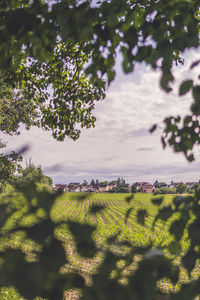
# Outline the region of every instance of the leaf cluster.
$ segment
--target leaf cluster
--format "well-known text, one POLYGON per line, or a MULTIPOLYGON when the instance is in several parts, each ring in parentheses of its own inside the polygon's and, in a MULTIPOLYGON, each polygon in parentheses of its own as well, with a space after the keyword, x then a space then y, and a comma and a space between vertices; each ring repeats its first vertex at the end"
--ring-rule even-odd
POLYGON ((63 241, 55 234, 56 228, 62 224, 53 222, 51 216, 51 209, 55 199, 59 195, 48 190, 42 189, 38 190, 36 185, 29 184, 29 193, 27 198, 27 186, 22 188, 17 192, 13 192, 9 194, 2 194, 0 201, 0 213, 1 217, 0 228, 1 233, 0 248, 0 255, 1 259, 0 270, 0 286, 5 287, 14 286, 18 291, 22 295, 27 299, 32 299, 38 296, 50 299, 61 299, 65 290, 74 286, 78 288, 83 287, 84 279, 76 273, 63 274, 60 270, 67 262, 63 241), (19 243, 14 242, 17 238, 19 243))
MULTIPOLYGON (((16 82, 16 73, 22 77, 18 81, 23 92, 22 108, 31 110, 32 118, 28 121, 26 117, 21 120, 29 127, 34 122, 39 122, 40 126, 53 132, 53 136, 59 140, 63 140, 66 134, 76 140, 80 136, 80 129, 75 125, 88 128, 94 125, 95 117, 91 115, 91 111, 94 107, 94 100, 104 99, 104 85, 102 77, 109 83, 115 78, 115 69, 117 53, 120 52, 122 56, 122 66, 125 73, 133 72, 136 62, 145 62, 154 69, 160 69, 161 73, 160 86, 167 92, 171 92, 174 79, 173 66, 177 64, 183 64, 182 53, 192 47, 196 49, 199 45, 199 5, 198 1, 132 1, 122 0, 100 1, 96 3, 89 1, 56 1, 50 4, 48 1, 36 0, 26 2, 19 1, 3 1, 0 8, 0 15, 2 22, 0 33, 1 46, 0 51, 0 70, 3 77, 11 73, 11 83, 16 82), (47 92, 47 86, 52 86, 53 92, 49 105, 42 105, 49 96, 47 92), (24 56, 24 73, 19 67, 23 61, 24 56), (35 115, 39 109, 40 114, 39 121, 35 115)), ((193 101, 191 108, 191 114, 181 120, 181 117, 169 117, 164 120, 165 127, 162 138, 163 146, 170 145, 177 152, 183 152, 189 161, 194 159, 192 152, 194 145, 199 144, 199 86, 193 83, 195 79, 191 78, 183 82, 180 87, 180 96, 192 91, 193 101)), ((10 121, 11 129, 17 127, 17 121, 10 121)), ((191 68, 197 67, 200 61, 194 61, 191 68)), ((155 125, 152 130, 156 129, 155 125)))

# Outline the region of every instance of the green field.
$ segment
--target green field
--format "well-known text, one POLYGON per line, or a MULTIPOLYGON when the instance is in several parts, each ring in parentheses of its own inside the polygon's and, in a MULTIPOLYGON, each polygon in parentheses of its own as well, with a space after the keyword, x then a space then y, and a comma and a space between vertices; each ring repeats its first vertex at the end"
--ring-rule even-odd
MULTIPOLYGON (((55 233, 59 239, 63 241, 67 258, 67 262, 62 269, 63 272, 76 272, 83 276, 88 286, 91 284, 93 275, 98 272, 98 268, 104 260, 104 254, 106 250, 112 251, 116 255, 121 255, 126 257, 128 249, 124 242, 129 243, 133 249, 139 247, 159 247, 164 249, 174 241, 174 237, 169 232, 169 225, 179 216, 175 214, 165 222, 158 220, 153 225, 159 206, 152 203, 152 199, 157 199, 161 196, 154 196, 151 194, 146 194, 138 193, 133 195, 129 194, 93 193, 62 193, 55 201, 51 211, 51 217, 55 223, 59 223, 72 221, 82 224, 94 225, 96 228, 92 236, 97 249, 97 254, 93 257, 89 258, 81 256, 77 249, 77 244, 68 227, 59 225, 55 233), (110 244, 108 239, 117 235, 117 243, 110 244), (103 207, 95 213, 91 213, 91 208, 98 207, 103 207)), ((125 260, 119 259, 117 268, 110 275, 113 279, 116 275, 117 269, 121 270, 121 274, 118 282, 123 285, 127 284, 126 278, 137 269, 137 265, 140 260, 140 255, 135 255, 131 263, 126 266, 125 260)), ((162 291, 177 291, 182 282, 188 281, 188 277, 184 269, 182 268, 179 283, 174 286, 169 280, 163 280, 159 283, 162 291)), ((186 230, 180 243, 181 251, 173 255, 166 250, 163 251, 167 257, 174 259, 175 264, 179 264, 180 252, 182 256, 189 247, 189 242, 186 230)), ((3 290, 0 295, 1 300, 22 299, 15 294, 14 290, 3 290)), ((78 299, 80 290, 69 290, 66 294, 65 299, 78 299)), ((174 195, 164 195, 163 202, 161 207, 172 203, 174 195)), ((198 265, 193 274, 193 278, 197 278, 200 275, 198 265)))
MULTIPOLYGON (((158 220, 152 231, 152 225, 159 207, 151 203, 151 199, 159 198, 150 194, 146 194, 138 193, 133 195, 121 194, 98 193, 98 194, 65 193, 58 198, 52 212, 52 217, 56 220, 74 220, 83 223, 95 224, 97 228, 93 237, 99 249, 105 249, 110 246, 105 241, 110 237, 118 233, 119 246, 124 241, 128 241, 134 247, 144 247, 150 245, 153 247, 159 247, 166 248, 175 238, 170 235, 168 230, 170 225, 179 215, 174 215, 165 222, 158 220), (138 224, 137 211, 147 209, 147 213, 145 216, 143 225, 138 224), (90 207, 95 205, 101 205, 105 206, 103 210, 99 212, 95 215, 90 213, 90 207), (131 212, 126 220, 126 214, 129 209, 131 212), (131 201, 126 199, 132 197, 131 201)), ((94 273, 100 261, 100 257, 89 262, 82 259, 76 252, 75 247, 69 233, 68 237, 69 255, 71 254, 71 264, 77 271, 82 268, 88 278, 94 273), (86 262, 87 267, 84 266, 86 262)), ((179 283, 175 287, 167 280, 162 281, 161 286, 162 290, 168 291, 170 290, 177 291, 182 282, 186 282, 188 277, 184 269, 182 269, 179 283)), ((189 244, 187 232, 186 231, 181 241, 181 254, 183 255, 189 247, 189 244)), ((124 278, 120 278, 123 285, 126 281, 126 275, 135 270, 137 263, 134 262, 128 268, 123 269, 124 278)), ((174 195, 165 195, 162 206, 165 206, 172 203, 174 195)), ((173 258, 176 265, 179 261, 179 257, 176 254, 172 255, 167 251, 164 252, 167 257, 173 258)), ((199 277, 199 268, 197 267, 192 274, 194 279, 199 277)), ((111 249, 115 252, 123 253, 123 247, 115 248, 111 249)))
MULTIPOLYGON (((117 232, 121 231, 119 238, 129 241, 136 246, 143 246, 149 244, 151 241, 156 246, 171 242, 167 230, 166 223, 165 225, 161 223, 157 224, 155 232, 152 232, 151 228, 154 217, 157 211, 157 207, 151 203, 151 198, 158 198, 151 195, 153 194, 145 194, 139 193, 134 195, 129 203, 125 200, 133 195, 129 194, 121 194, 99 193, 92 194, 80 193, 65 193, 59 197, 55 203, 52 213, 53 218, 56 220, 63 220, 70 219, 97 225, 97 230, 95 238, 98 244, 104 243, 105 238, 111 236, 117 232), (147 209, 147 214, 144 226, 138 224, 136 214, 138 209, 147 209), (90 207, 95 205, 102 205, 106 207, 100 212, 93 216, 90 212, 90 207), (133 209, 125 222, 126 213, 131 208, 133 209)), ((173 197, 172 195, 166 195, 164 198, 164 203, 166 204, 172 201, 173 197)))

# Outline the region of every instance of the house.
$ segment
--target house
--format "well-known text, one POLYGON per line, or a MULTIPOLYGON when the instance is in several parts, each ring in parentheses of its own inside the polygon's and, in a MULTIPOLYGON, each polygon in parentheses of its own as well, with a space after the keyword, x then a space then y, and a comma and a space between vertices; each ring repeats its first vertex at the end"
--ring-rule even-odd
POLYGON ((192 188, 195 184, 198 184, 198 182, 187 182, 185 183, 188 187, 192 188))
POLYGON ((87 185, 86 187, 88 192, 93 192, 94 190, 92 189, 94 189, 92 185, 87 185))
POLYGON ((153 185, 149 183, 144 183, 146 184, 143 184, 141 188, 141 192, 146 193, 152 193, 153 191, 153 185))
POLYGON ((109 190, 109 186, 108 185, 106 186, 101 186, 100 184, 98 191, 101 192, 108 192, 109 190))
POLYGON ((81 186, 80 188, 80 192, 88 192, 88 190, 86 186, 81 186))
POLYGON ((169 188, 174 188, 178 185, 182 183, 180 182, 175 182, 171 181, 170 185, 169 183, 169 188))
POLYGON ((128 188, 131 193, 132 185, 133 184, 129 184, 128 187, 128 188))
POLYGON ((80 192, 91 192, 98 191, 98 189, 93 187, 92 185, 84 185, 80 186, 80 192))
POLYGON ((68 186, 68 191, 71 192, 80 192, 80 187, 78 186, 68 186))
POLYGON ((151 183, 147 182, 139 182, 138 184, 137 182, 136 188, 139 192, 146 193, 152 193, 154 189, 153 185, 151 183))
POLYGON ((71 192, 80 192, 80 184, 78 183, 70 183, 68 186, 68 191, 71 192))
POLYGON ((63 184, 57 184, 53 185, 53 188, 51 188, 55 191, 59 191, 57 190, 64 192, 65 192, 69 189, 67 189, 67 185, 63 184))
POLYGON ((109 184, 108 186, 109 190, 110 190, 117 187, 117 184, 109 184))

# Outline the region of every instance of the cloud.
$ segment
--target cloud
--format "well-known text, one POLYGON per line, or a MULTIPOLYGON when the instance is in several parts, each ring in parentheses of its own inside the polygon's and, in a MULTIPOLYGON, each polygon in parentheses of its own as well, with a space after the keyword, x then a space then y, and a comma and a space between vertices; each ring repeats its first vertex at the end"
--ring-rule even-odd
POLYGON ((103 180, 110 180, 115 179, 119 177, 123 177, 130 183, 138 181, 142 181, 147 180, 153 183, 156 179, 160 180, 164 180, 168 182, 172 180, 182 181, 193 180, 199 181, 199 170, 200 164, 198 163, 191 165, 171 164, 149 165, 144 166, 141 162, 141 164, 137 165, 116 166, 111 168, 105 165, 95 168, 90 167, 77 170, 69 171, 69 169, 65 169, 61 174, 53 174, 54 181, 58 182, 62 179, 62 183, 66 182, 70 177, 72 182, 74 177, 79 181, 83 181, 84 178, 89 181, 93 178, 103 180), (190 174, 193 174, 191 179, 190 174))
POLYGON ((141 147, 136 149, 138 151, 151 151, 156 148, 152 147, 141 147))

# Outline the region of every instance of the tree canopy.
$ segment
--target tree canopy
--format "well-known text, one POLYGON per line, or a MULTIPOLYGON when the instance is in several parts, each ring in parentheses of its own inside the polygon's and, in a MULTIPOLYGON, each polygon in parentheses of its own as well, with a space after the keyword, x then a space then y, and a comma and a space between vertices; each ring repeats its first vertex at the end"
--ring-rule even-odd
POLYGON ((51 178, 43 174, 43 172, 41 168, 41 166, 36 166, 30 161, 26 166, 26 167, 21 170, 20 174, 16 175, 14 179, 13 180, 13 184, 17 189, 25 184, 28 184, 29 186, 30 182, 31 182, 49 185, 50 186, 52 186, 52 182, 53 183, 51 178))
MULTIPOLYGON (((18 153, 14 151, 10 151, 12 152, 8 154, 2 153, 4 152, 0 153, 0 190, 1 190, 3 186, 7 183, 12 181, 14 178, 16 174, 20 172, 22 168, 21 166, 22 156, 18 153)), ((0 147, 1 149, 7 146, 5 144, 0 141, 0 147)))
MULTIPOLYGON (((120 52, 123 58, 122 66, 125 73, 134 71, 134 63, 139 62, 145 62, 154 69, 159 69, 161 73, 160 85, 168 94, 172 89, 171 83, 175 80, 172 69, 173 65, 183 63, 182 55, 185 50, 199 46, 199 1, 177 0, 165 1, 141 0, 80 1, 76 0, 66 1, 46 1, 42 0, 24 1, 17 1, 2 1, 0 6, 1 20, 0 39, 1 43, 0 52, 0 69, 2 76, 9 74, 10 82, 17 82, 22 90, 23 99, 31 98, 36 109, 43 103, 39 122, 44 128, 52 130, 54 137, 61 140, 67 135, 75 139, 79 136, 80 132, 76 127, 77 123, 84 127, 89 127, 94 125, 95 118, 91 116, 91 111, 94 106, 94 101, 104 98, 104 85, 102 78, 109 84, 115 77, 116 54, 120 52), (49 95, 46 90, 48 85, 53 86, 53 95, 51 103, 45 107, 44 102, 49 95), (16 80, 12 80, 13 73, 16 80), (24 74, 23 69, 27 75, 28 79, 24 74), (83 62, 88 62, 85 66, 83 62)), ((168 144, 177 152, 183 152, 189 161, 194 159, 192 152, 193 146, 199 143, 199 101, 200 89, 198 84, 194 83, 194 78, 189 78, 180 85, 179 96, 190 92, 194 98, 191 107, 191 114, 183 118, 179 116, 169 116, 164 121, 164 128, 162 138, 163 148, 168 144)), ((194 61, 191 68, 197 67, 200 61, 194 61)), ((154 124, 152 131, 157 128, 154 124)))

